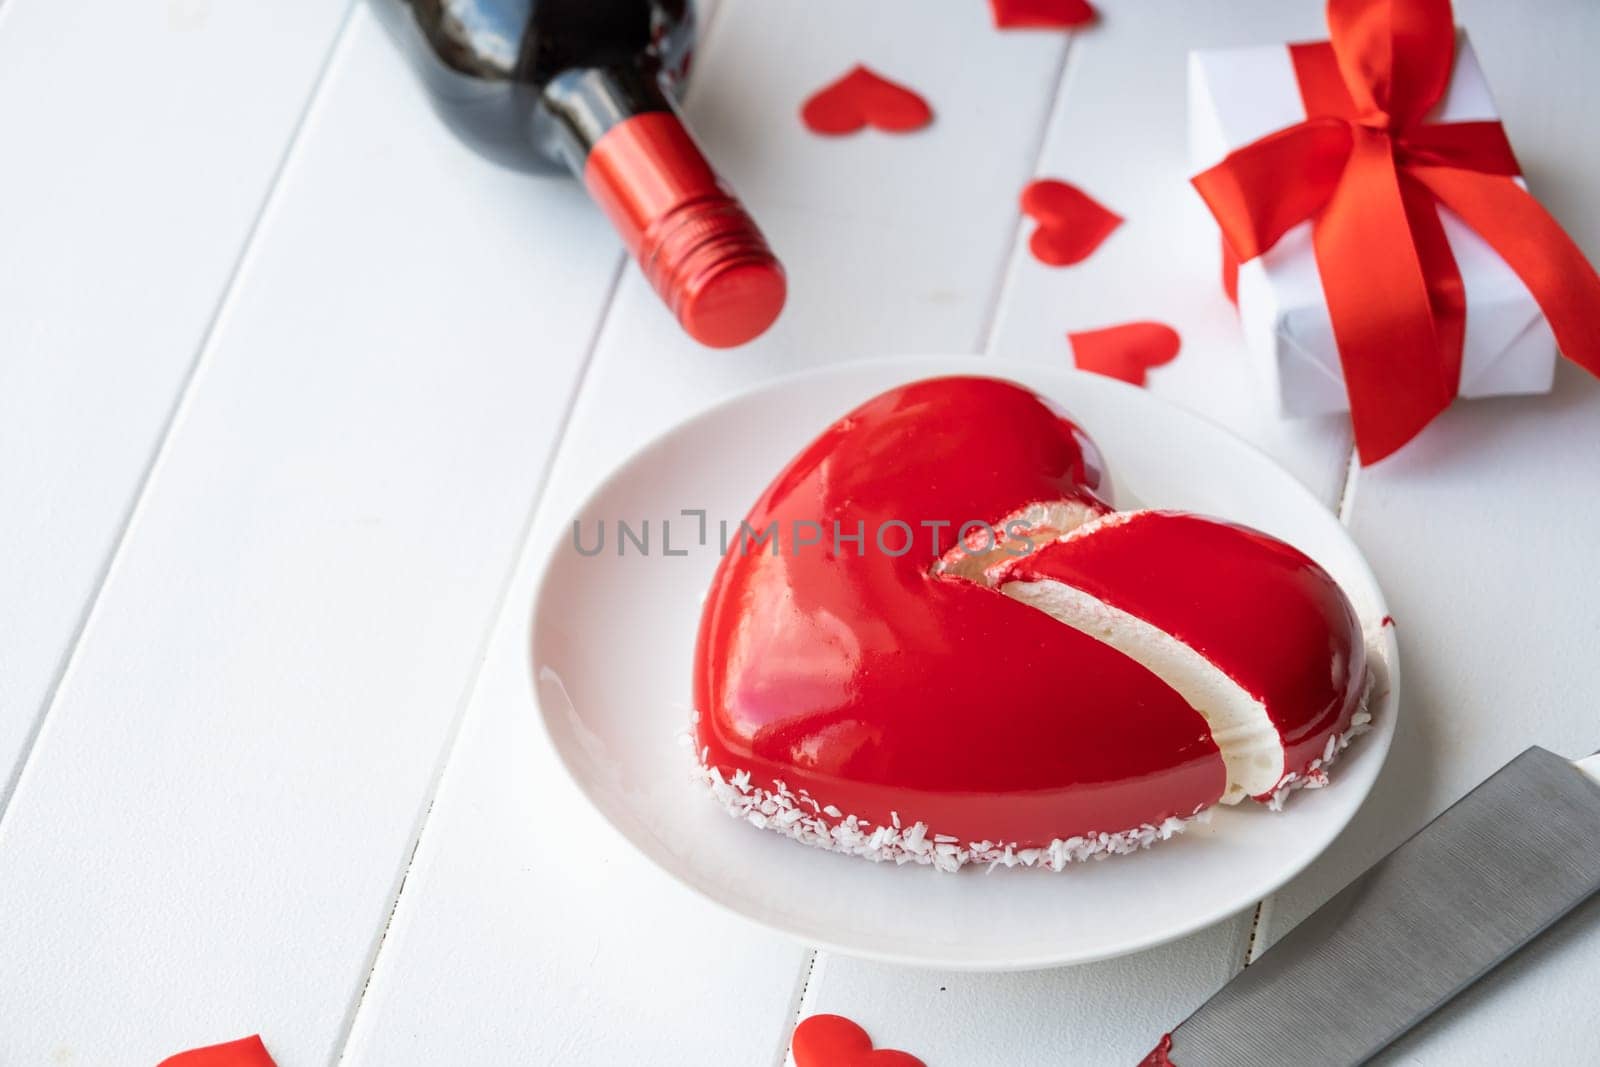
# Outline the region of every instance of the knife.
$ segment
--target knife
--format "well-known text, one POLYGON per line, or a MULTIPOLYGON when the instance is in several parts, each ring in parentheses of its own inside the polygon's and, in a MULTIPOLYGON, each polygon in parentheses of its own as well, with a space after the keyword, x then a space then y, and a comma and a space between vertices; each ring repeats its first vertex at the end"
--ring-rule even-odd
POLYGON ((1576 764, 1535 746, 1522 753, 1351 883, 1241 972, 1161 1041, 1141 1067, 1321 1067, 1346 1067, 1366 1061, 1600 888, 1600 752, 1576 764))

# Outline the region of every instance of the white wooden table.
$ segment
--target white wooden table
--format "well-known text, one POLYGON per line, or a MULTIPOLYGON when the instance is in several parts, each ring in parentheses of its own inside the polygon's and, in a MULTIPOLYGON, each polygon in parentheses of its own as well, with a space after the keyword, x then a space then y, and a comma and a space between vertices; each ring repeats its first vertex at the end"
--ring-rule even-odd
MULTIPOLYGON (((446 133, 367 9, 337 0, 0 0, 0 993, 0 1066, 150 1064, 179 1050, 260 1031, 279 1064, 781 1064, 797 1016, 839 1010, 933 1066, 1126 1063, 1346 879, 1530 742, 1576 756, 1600 746, 1599 382, 1565 367, 1550 398, 1460 404, 1395 460, 1354 473, 1342 422, 1281 423, 1265 414, 1215 275, 1214 242, 1185 180, 1183 53, 1190 47, 1319 36, 1314 0, 1105 0, 1103 25, 1082 34, 996 33, 980 0, 726 0, 709 20, 689 109, 701 138, 763 223, 791 272, 792 301, 777 328, 747 349, 713 353, 679 336, 576 183, 518 177, 478 160, 446 133), (1065 332, 1143 317, 1176 325, 1185 350, 1149 387, 1216 419, 1275 454, 1348 522, 1385 583, 1403 647, 1406 695, 1393 755, 1362 815, 1314 868, 1257 910, 1163 949, 1091 967, 1003 976, 920 973, 813 952, 718 912, 638 859, 581 800, 538 733, 524 658, 532 582, 560 522, 603 471, 660 429, 718 398, 804 366, 902 352, 966 352, 1067 364, 1065 332), (804 95, 860 60, 925 92, 938 120, 916 137, 812 138, 793 117, 804 95), (1088 263, 1052 271, 1028 257, 1014 204, 1035 173, 1076 181, 1130 220, 1088 263)), ((1459 0, 1533 189, 1593 257, 1600 257, 1599 5, 1459 0)), ((1600 905, 1584 909, 1392 1051, 1391 1063, 1595 1062, 1600 905)))

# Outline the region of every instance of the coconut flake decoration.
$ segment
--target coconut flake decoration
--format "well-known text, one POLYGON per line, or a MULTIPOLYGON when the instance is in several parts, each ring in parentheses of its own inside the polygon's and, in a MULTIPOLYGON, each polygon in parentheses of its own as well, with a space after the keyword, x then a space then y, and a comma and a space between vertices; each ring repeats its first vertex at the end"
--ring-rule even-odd
MULTIPOLYGON (((1318 789, 1326 787, 1330 781, 1328 769, 1354 740, 1372 728, 1372 716, 1369 709, 1376 682, 1376 672, 1369 669, 1365 679, 1361 705, 1352 716, 1348 729, 1329 738, 1321 756, 1311 762, 1304 773, 1289 773, 1263 802, 1268 809, 1274 812, 1282 811, 1290 794, 1303 789, 1318 789)), ((1369 662, 1379 662, 1376 651, 1369 650, 1369 662)))
POLYGON ((1170 817, 1158 825, 1147 824, 1117 833, 1103 833, 1053 840, 1044 846, 1023 848, 1017 842, 961 842, 958 838, 936 832, 920 821, 902 827, 898 813, 892 813, 890 825, 877 825, 818 802, 804 791, 795 793, 780 779, 768 790, 754 784, 748 771, 740 770, 725 778, 717 767, 705 764, 702 751, 696 776, 730 815, 760 829, 774 831, 808 846, 879 862, 914 863, 953 873, 972 863, 996 867, 1036 867, 1058 872, 1071 864, 1139 851, 1179 834, 1195 822, 1209 821, 1210 809, 1199 810, 1187 817, 1170 817))

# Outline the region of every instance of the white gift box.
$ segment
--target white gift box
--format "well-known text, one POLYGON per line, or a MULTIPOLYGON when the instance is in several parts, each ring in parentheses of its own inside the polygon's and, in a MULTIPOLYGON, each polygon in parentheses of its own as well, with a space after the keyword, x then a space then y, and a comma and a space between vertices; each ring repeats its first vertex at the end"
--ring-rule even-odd
MULTIPOLYGON (((1349 402, 1312 244, 1310 221, 1293 227, 1265 254, 1239 266, 1237 297, 1246 345, 1282 415, 1301 416, 1349 410, 1349 402)), ((1468 397, 1549 392, 1558 351, 1552 333, 1530 292, 1503 260, 1452 211, 1437 208, 1465 288, 1466 314, 1459 396, 1468 397)), ((1190 52, 1189 61, 1189 151, 1194 174, 1219 163, 1231 151, 1307 118, 1288 47, 1281 45, 1190 52)), ((1454 71, 1446 94, 1426 120, 1430 122, 1498 120, 1498 113, 1469 40, 1458 33, 1454 71)))

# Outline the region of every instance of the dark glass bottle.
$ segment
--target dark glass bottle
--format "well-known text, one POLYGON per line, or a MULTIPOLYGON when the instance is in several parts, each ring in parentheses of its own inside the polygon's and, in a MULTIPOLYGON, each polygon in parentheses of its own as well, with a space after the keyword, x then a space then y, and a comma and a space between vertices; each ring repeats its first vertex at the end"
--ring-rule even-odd
POLYGON ((510 167, 532 171, 568 170, 580 177, 612 221, 650 282, 690 335, 714 348, 739 345, 762 333, 779 314, 786 294, 784 273, 753 221, 707 163, 673 105, 686 73, 695 29, 688 0, 373 0, 375 7, 420 72, 437 110, 459 135, 482 154, 510 167))

